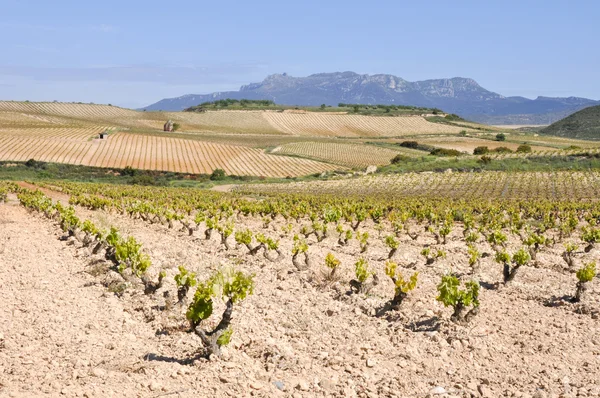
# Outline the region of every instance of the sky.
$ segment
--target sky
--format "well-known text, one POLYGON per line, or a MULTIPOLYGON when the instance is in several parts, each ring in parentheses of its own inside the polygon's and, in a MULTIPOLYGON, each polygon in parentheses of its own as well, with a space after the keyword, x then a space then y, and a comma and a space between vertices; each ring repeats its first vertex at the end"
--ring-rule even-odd
POLYGON ((597 40, 600 35, 600 2, 593 0, 565 1, 546 0, 426 1, 314 1, 203 1, 105 0, 101 1, 65 0, 0 0, 0 100, 67 101, 106 103, 134 108, 146 106, 163 98, 240 89, 240 85, 261 81, 269 74, 285 72, 295 77, 324 72, 351 71, 363 74, 383 73, 396 75, 410 81, 459 76, 473 78, 483 87, 506 96, 573 96, 600 99, 600 53, 597 40))

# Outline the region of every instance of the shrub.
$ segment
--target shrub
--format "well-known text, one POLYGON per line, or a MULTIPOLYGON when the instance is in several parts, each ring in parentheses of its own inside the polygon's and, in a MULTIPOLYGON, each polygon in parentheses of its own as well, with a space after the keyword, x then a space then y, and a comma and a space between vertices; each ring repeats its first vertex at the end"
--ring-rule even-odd
POLYGON ((464 289, 459 289, 460 285, 458 278, 449 274, 442 277, 440 284, 436 287, 439 293, 437 300, 443 303, 445 307, 452 306, 454 310, 453 314, 450 318, 455 322, 468 322, 478 313, 479 303, 478 297, 480 288, 479 282, 473 280, 466 283, 464 289), (469 306, 472 306, 471 310, 467 311, 469 306))
POLYGON ((479 261, 481 254, 473 244, 468 244, 467 255, 468 253, 469 259, 469 266, 473 269, 474 273, 476 271, 476 267, 479 261))
POLYGON ((44 167, 45 165, 45 163, 40 161, 37 161, 33 159, 30 159, 25 162, 25 166, 29 168, 34 168, 39 169, 44 167))
POLYGON ((473 152, 474 155, 483 155, 488 153, 489 152, 489 148, 486 146, 478 146, 480 147, 476 147, 473 152))
POLYGON ((181 127, 182 126, 178 123, 174 123, 172 129, 173 132, 178 131, 181 127))
POLYGON ((400 272, 397 271, 397 264, 388 260, 385 265, 385 272, 387 276, 391 279, 394 284, 394 297, 391 302, 392 306, 396 308, 400 306, 403 300, 407 297, 408 293, 416 288, 418 279, 418 272, 413 273, 408 280, 404 279, 400 272))
POLYGON ((177 293, 179 303, 182 303, 185 299, 190 288, 195 286, 197 283, 196 274, 187 270, 182 264, 178 268, 179 272, 174 278, 178 289, 177 293))
POLYGON ((505 141, 506 139, 506 135, 504 133, 500 133, 496 135, 496 140, 499 141, 505 141))
POLYGON ((224 170, 222 169, 216 168, 212 173, 210 177, 210 180, 215 181, 220 181, 225 179, 226 178, 226 174, 224 170))
POLYGON ((310 261, 308 253, 308 245, 305 240, 298 237, 298 235, 295 235, 293 240, 294 240, 292 251, 292 261, 294 265, 299 271, 305 270, 310 267, 310 261), (303 264, 298 258, 299 254, 303 254, 304 258, 303 264))
POLYGON ((486 165, 491 163, 492 162, 492 158, 489 156, 482 156, 478 161, 478 162, 486 165))
POLYGON ((361 257, 355 264, 355 273, 356 279, 350 281, 351 291, 354 293, 361 293, 365 294, 369 292, 374 286, 378 284, 378 278, 376 273, 369 270, 369 268, 367 260, 361 257), (373 277, 370 282, 367 282, 369 275, 373 277))
POLYGON ((131 180, 131 184, 134 185, 152 186, 157 185, 156 179, 153 176, 146 174, 142 175, 134 175, 134 176, 131 180))
POLYGON ((463 153, 457 150, 453 149, 439 148, 434 148, 429 154, 435 156, 448 157, 460 156, 464 154, 463 153))
POLYGON ((600 229, 590 227, 586 227, 582 229, 582 239, 588 244, 584 250, 586 253, 592 250, 594 247, 596 243, 600 242, 600 229))
POLYGON ((434 263, 437 259, 446 257, 446 252, 442 250, 437 250, 433 253, 430 247, 425 247, 421 252, 420 254, 425 257, 426 261, 426 265, 430 265, 434 263))
POLYGON ((364 233, 357 232, 357 240, 358 238, 360 244, 361 252, 362 253, 366 252, 368 248, 368 243, 369 236, 368 232, 362 232, 364 233))
POLYGON ((419 147, 419 145, 417 141, 404 141, 399 145, 402 147, 414 149, 418 149, 419 147))
POLYGON ((516 151, 518 153, 531 153, 532 151, 532 149, 530 145, 522 144, 524 145, 519 145, 519 146, 516 151))
POLYGON ((493 148, 493 152, 498 153, 511 153, 513 152, 510 148, 506 147, 498 147, 494 149, 493 148))
POLYGON ((125 176, 130 176, 132 177, 136 175, 138 171, 130 166, 126 166, 122 171, 121 169, 121 174, 125 176))
POLYGON ((495 258, 497 262, 503 264, 503 279, 505 284, 513 280, 517 272, 522 266, 527 264, 531 260, 531 256, 527 249, 521 248, 511 257, 507 252, 503 251, 497 253, 495 258), (513 265, 511 267, 511 261, 513 265))
POLYGON ((593 280, 596 275, 596 262, 591 262, 583 267, 577 271, 576 275, 578 280, 576 293, 572 300, 574 302, 580 302, 583 298, 587 289, 587 283, 593 280))
POLYGON ((199 282, 195 295, 186 312, 186 316, 190 323, 192 329, 200 338, 205 346, 207 357, 213 354, 221 357, 221 347, 228 344, 233 331, 230 326, 234 304, 238 303, 253 293, 254 285, 253 279, 254 275, 246 274, 240 271, 235 271, 230 268, 213 274, 207 281, 199 282), (226 308, 217 325, 211 332, 202 328, 202 322, 209 318, 213 312, 214 299, 223 299, 226 303, 226 308))
POLYGON ((400 154, 399 154, 392 158, 390 162, 392 164, 397 164, 409 161, 412 159, 408 156, 400 154))
POLYGON ((573 256, 577 249, 578 249, 578 245, 571 243, 566 243, 565 246, 565 250, 562 255, 562 257, 567 264, 570 269, 574 266, 574 258, 573 256))
POLYGON ((341 262, 331 253, 328 253, 326 257, 325 258, 325 264, 330 270, 330 274, 327 276, 330 280, 334 278, 337 269, 341 262))
POLYGON ((388 259, 392 258, 396 252, 399 246, 399 243, 396 238, 392 235, 388 235, 385 239, 385 243, 390 249, 390 251, 388 255, 388 259))

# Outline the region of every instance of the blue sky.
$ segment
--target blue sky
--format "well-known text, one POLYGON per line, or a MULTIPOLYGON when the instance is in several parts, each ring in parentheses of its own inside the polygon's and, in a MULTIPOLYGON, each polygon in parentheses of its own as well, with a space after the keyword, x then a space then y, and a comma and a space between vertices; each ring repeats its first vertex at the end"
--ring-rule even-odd
POLYGON ((343 1, 201 1, 105 0, 97 2, 78 0, 0 0, 0 99, 77 101, 115 104, 132 107, 141 107, 166 97, 239 89, 239 85, 260 81, 268 74, 286 72, 297 77, 314 73, 352 70, 358 73, 390 73, 411 81, 456 76, 473 78, 486 88, 504 95, 542 96, 577 96, 600 99, 600 53, 598 49, 600 1, 530 1, 388 1, 370 2, 349 0, 343 1))

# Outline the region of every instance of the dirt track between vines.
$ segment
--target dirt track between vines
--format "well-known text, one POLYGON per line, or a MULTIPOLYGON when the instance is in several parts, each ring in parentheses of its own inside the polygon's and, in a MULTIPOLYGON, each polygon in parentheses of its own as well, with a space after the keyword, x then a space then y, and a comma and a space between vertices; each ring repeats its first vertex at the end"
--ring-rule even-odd
MULTIPOLYGON (((392 296, 392 283, 384 279, 367 299, 345 296, 358 250, 355 244, 340 248, 333 237, 310 247, 316 265, 309 272, 295 272, 288 255, 281 263, 269 263, 261 257, 250 258, 241 247, 226 253, 215 237, 210 242, 193 236, 115 214, 76 209, 81 218, 91 218, 101 226, 115 225, 125 235, 135 235, 153 260, 152 273, 167 269, 169 282, 165 288, 174 292, 173 276, 180 263, 198 271, 201 279, 224 263, 238 263, 243 270, 255 273, 256 293, 235 308, 232 343, 222 361, 198 359, 187 365, 201 345, 199 338, 184 332, 156 333, 170 326, 185 325, 184 308, 161 312, 162 292, 153 297, 144 296, 139 287, 130 289, 120 298, 101 285, 104 275, 92 276, 94 257, 78 245, 59 240, 62 233, 53 222, 26 211, 13 198, 0 208, 0 397, 74 396, 93 397, 242 397, 249 396, 272 397, 426 397, 585 397, 600 397, 600 282, 596 277, 589 291, 588 314, 577 314, 575 305, 547 306, 549 298, 573 294, 575 276, 561 269, 560 247, 540 256, 541 267, 525 267, 512 285, 498 289, 482 289, 480 314, 467 326, 456 326, 446 322, 451 312, 435 301, 435 287, 441 274, 450 267, 459 272, 467 270, 457 235, 447 244, 448 258, 432 266, 425 266, 418 254, 427 237, 415 242, 403 240, 399 264, 412 264, 420 272, 419 287, 409 295, 401 311, 377 317, 371 314, 392 296), (314 277, 324 268, 321 261, 330 250, 343 262, 338 283, 328 287, 319 286, 314 277)), ((482 263, 481 280, 491 282, 501 279, 499 267, 489 258, 482 263)), ((386 252, 382 244, 375 242, 369 252, 370 265, 381 272, 379 258, 386 252)), ((238 223, 256 231, 262 228, 258 221, 242 220, 238 223)), ((284 239, 283 251, 289 253, 291 239, 284 239)))

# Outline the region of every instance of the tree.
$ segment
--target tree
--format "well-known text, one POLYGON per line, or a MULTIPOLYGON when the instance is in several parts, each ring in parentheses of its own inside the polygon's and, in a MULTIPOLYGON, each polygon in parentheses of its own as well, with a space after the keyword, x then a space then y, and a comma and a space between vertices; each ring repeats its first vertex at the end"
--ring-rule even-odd
POLYGON ((121 172, 122 175, 127 176, 134 176, 137 174, 137 170, 133 168, 130 166, 126 166, 121 172))
POLYGON ((210 177, 210 180, 215 181, 220 181, 225 179, 226 178, 226 174, 224 170, 222 169, 216 168, 212 173, 210 177))
POLYGON ((499 141, 505 141, 506 139, 506 137, 504 133, 500 133, 496 135, 496 140, 499 141))
POLYGON ((323 109, 327 108, 326 107, 326 104, 321 104, 320 108, 323 109))

